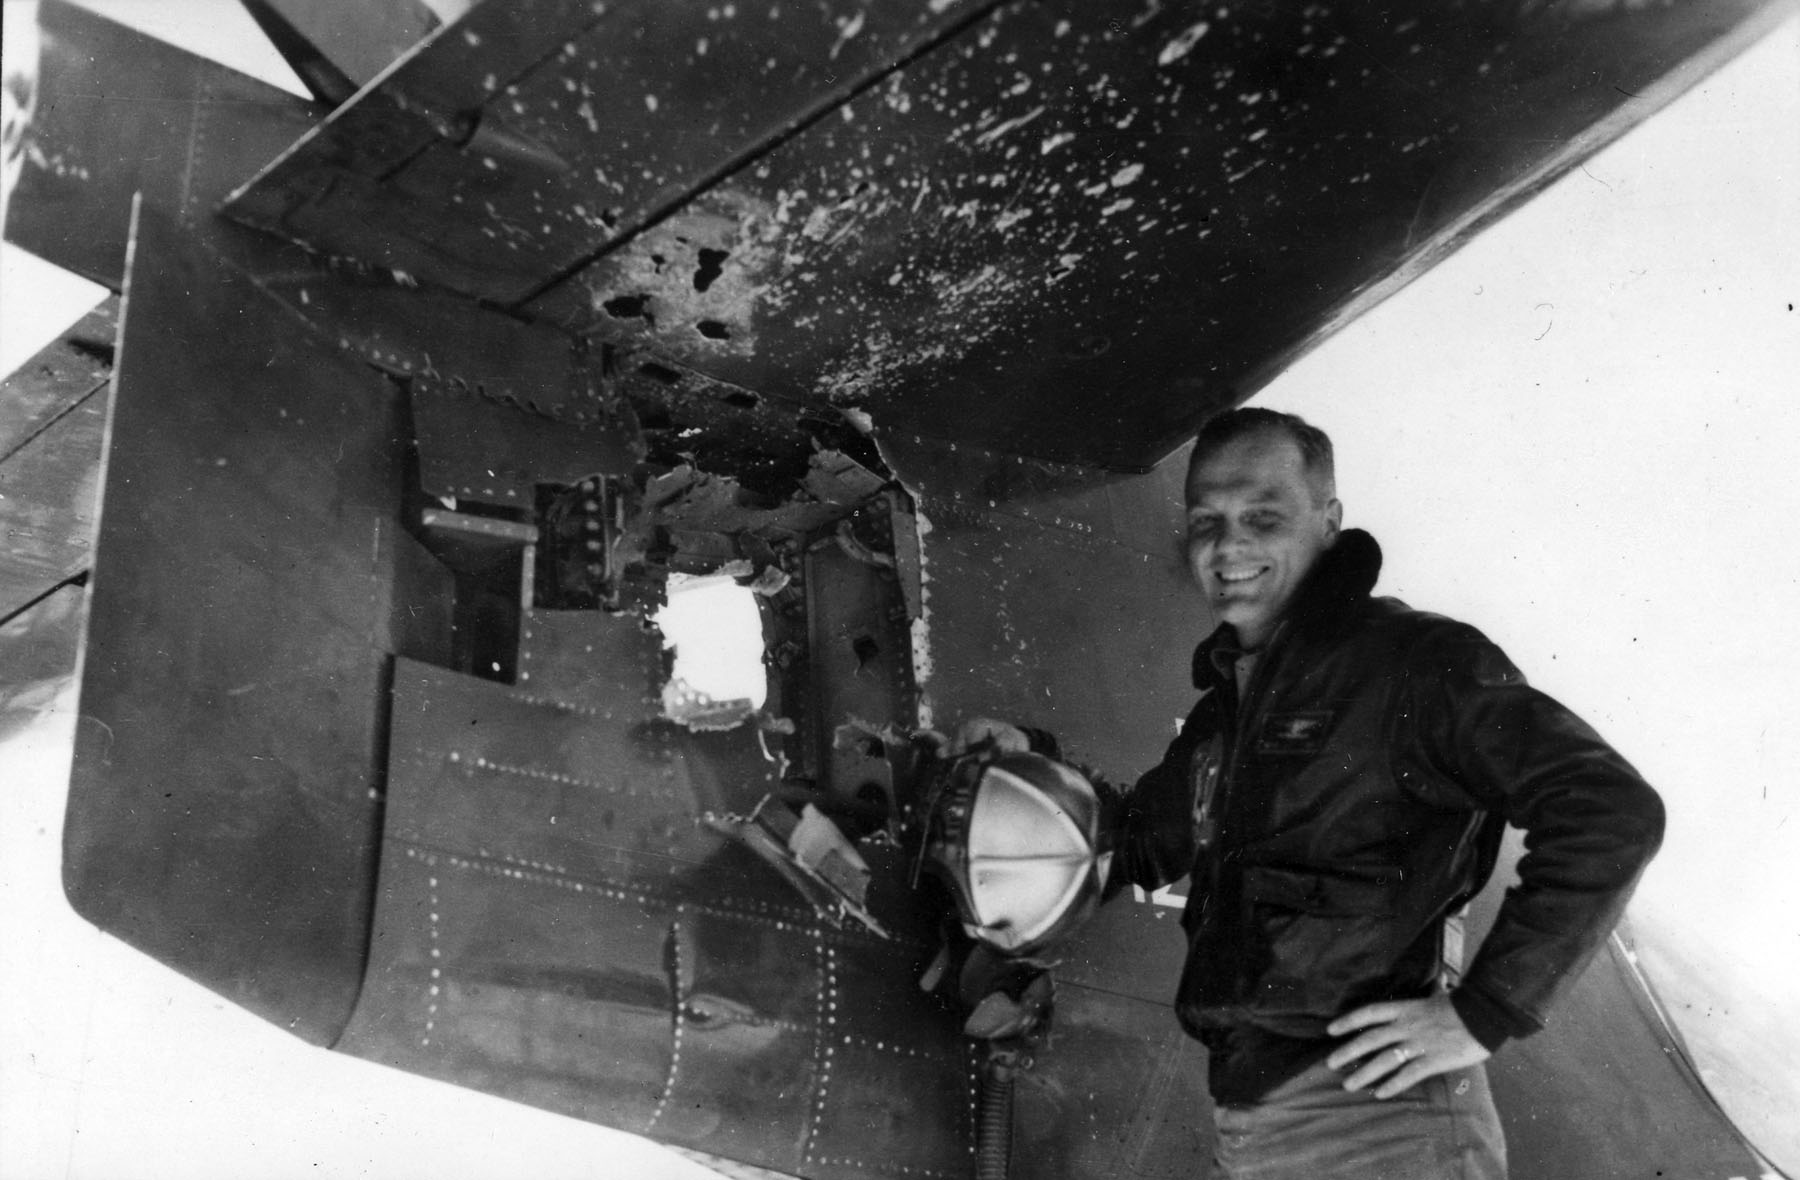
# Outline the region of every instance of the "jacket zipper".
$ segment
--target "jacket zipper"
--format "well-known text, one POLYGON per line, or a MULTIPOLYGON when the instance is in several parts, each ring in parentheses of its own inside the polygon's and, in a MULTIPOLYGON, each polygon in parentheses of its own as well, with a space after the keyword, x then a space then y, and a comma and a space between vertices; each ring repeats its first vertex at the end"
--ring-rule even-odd
MULTIPOLYGON (((1227 807, 1232 797, 1252 703, 1258 701, 1270 678, 1271 660, 1283 636, 1278 634, 1257 657, 1255 666, 1241 694, 1236 691, 1236 672, 1234 667, 1231 674, 1235 706, 1230 726, 1222 727, 1221 732, 1224 736, 1214 798, 1208 800, 1216 837, 1220 818, 1227 814, 1227 807)), ((1216 886, 1218 861, 1214 858, 1214 882, 1216 886)))
MULTIPOLYGON (((1270 680, 1273 656, 1282 637, 1279 633, 1262 651, 1241 694, 1236 692, 1236 668, 1230 671, 1236 706, 1230 724, 1221 728, 1223 740, 1216 789, 1208 804, 1214 829, 1211 837, 1216 841, 1219 834, 1220 819, 1226 816, 1232 800, 1252 703, 1259 701, 1270 680)), ((1220 899, 1225 854, 1223 848, 1209 850, 1207 907, 1220 899)), ((1233 1002, 1241 1002, 1247 991, 1249 965, 1240 952, 1234 972, 1233 1002)), ((1237 937, 1240 941, 1247 931, 1248 913, 1242 911, 1243 901, 1240 893, 1238 900, 1240 910, 1235 923, 1238 928, 1237 937)))

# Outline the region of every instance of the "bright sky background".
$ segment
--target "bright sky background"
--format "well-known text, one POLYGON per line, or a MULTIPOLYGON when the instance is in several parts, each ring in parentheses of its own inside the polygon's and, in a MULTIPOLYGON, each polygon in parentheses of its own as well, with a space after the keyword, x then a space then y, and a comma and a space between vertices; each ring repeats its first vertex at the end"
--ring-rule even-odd
POLYGON ((1346 524, 1369 528, 1389 557, 1379 591, 1477 624, 1504 647, 1535 684, 1571 705, 1620 748, 1663 793, 1671 814, 1668 837, 1629 911, 1646 964, 1715 1087, 1765 1150, 1796 1175, 1800 1168, 1800 853, 1800 342, 1800 21, 1794 21, 1283 374, 1255 401, 1302 414, 1334 435, 1346 524))
POLYGON ((746 699, 759 708, 766 698, 767 678, 763 662, 764 646, 761 617, 754 592, 728 578, 696 578, 675 574, 670 577, 666 605, 656 613, 655 620, 664 635, 666 645, 676 650, 674 677, 717 702, 746 699))
MULTIPOLYGON (((1785 1125, 1800 1106, 1800 563, 1800 123, 1800 21, 1794 22, 1295 366, 1257 400, 1309 416, 1337 438, 1347 523, 1375 531, 1390 555, 1382 590, 1483 626, 1540 685, 1584 713, 1663 790, 1671 805, 1671 836, 1632 909, 1649 964, 1732 1107, 1789 1170, 1800 1170, 1800 1133, 1785 1125)), ((57 854, 72 721, 64 708, 0 749, 0 899, 7 929, 0 939, 0 1180, 42 1177, 517 1175, 682 1180, 708 1174, 660 1152, 624 1157, 628 1137, 309 1048, 77 920, 59 896, 57 854)), ((0 264, 0 365, 7 372, 99 298, 99 291, 6 249, 0 264)), ((273 80, 287 72, 233 3, 113 0, 96 6, 153 31, 273 80)), ((9 53, 30 21, 25 0, 3 0, 9 53)))

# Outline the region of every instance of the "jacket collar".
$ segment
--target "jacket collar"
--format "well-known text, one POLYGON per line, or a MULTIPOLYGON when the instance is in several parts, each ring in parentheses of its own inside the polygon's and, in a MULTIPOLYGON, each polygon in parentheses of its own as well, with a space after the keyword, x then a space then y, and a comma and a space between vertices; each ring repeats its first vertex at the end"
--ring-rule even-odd
MULTIPOLYGON (((1341 531, 1335 543, 1321 557, 1300 586, 1277 635, 1284 638, 1291 633, 1319 634, 1333 630, 1348 622, 1369 599, 1383 563, 1381 548, 1371 534, 1359 528, 1341 531)), ((1238 640, 1234 627, 1223 623, 1194 649, 1192 676, 1196 689, 1214 685, 1220 677, 1211 659, 1211 652, 1222 647, 1237 647, 1238 640)))

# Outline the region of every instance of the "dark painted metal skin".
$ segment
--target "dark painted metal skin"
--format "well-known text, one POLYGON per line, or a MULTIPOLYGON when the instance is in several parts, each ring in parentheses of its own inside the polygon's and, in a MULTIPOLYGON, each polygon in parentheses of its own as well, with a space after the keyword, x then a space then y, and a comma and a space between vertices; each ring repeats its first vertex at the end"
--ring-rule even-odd
POLYGON ((114 491, 100 546, 82 711, 99 723, 80 738, 64 865, 70 900, 92 920, 302 1037, 737 1159, 822 1178, 878 1174, 898 1159, 921 1175, 955 1175, 969 1148, 973 1060, 950 1011, 913 983, 932 952, 929 918, 898 881, 906 866, 891 848, 880 896, 893 943, 819 919, 760 863, 700 822, 709 813, 745 813, 779 781, 755 729, 696 735, 660 718, 661 638, 634 614, 530 613, 523 620, 515 685, 499 685, 402 659, 390 674, 387 652, 447 659, 446 577, 397 525, 406 498, 402 401, 386 379, 302 331, 246 276, 209 258, 157 215, 145 212, 133 246, 108 478, 114 491), (251 333, 251 350, 194 346, 222 323, 251 333))
POLYGON ((1171 451, 1213 410, 1244 399, 1357 297, 1416 254, 1446 249, 1602 118, 1752 11, 1748 5, 1326 5, 1098 4, 1012 3, 727 177, 530 307, 594 338, 636 340, 707 374, 771 394, 865 408, 880 425, 1024 453, 1140 470, 1171 451), (671 283, 705 248, 730 255, 720 279, 700 295, 671 283))
POLYGON ((382 377, 300 331, 242 275, 214 265, 161 214, 145 210, 137 225, 111 410, 104 510, 92 582, 81 712, 99 722, 79 732, 65 841, 65 885, 75 907, 91 920, 300 1037, 328 1045, 343 1026, 360 986, 373 894, 387 676, 385 652, 431 647, 413 638, 404 604, 443 596, 428 580, 429 562, 394 519, 405 452, 399 398, 382 377))
POLYGON ((420 376, 410 382, 411 408, 424 492, 434 496, 465 497, 509 507, 530 508, 539 482, 573 485, 589 475, 628 474, 641 457, 636 438, 615 423, 598 421, 603 412, 591 405, 583 417, 563 417, 500 402, 442 380, 420 376))
MULTIPOLYGON (((227 255, 253 275, 262 291, 286 307, 296 324, 309 326, 374 367, 398 377, 427 376, 512 407, 528 409, 554 421, 600 425, 606 414, 596 399, 595 383, 581 348, 559 332, 502 316, 441 292, 411 288, 387 276, 334 261, 321 260, 294 248, 294 257, 271 257, 270 239, 243 231, 246 240, 227 239, 240 248, 227 255)), ((214 220, 213 230, 228 224, 214 220)))
MULTIPOLYGON (((90 629, 65 869, 71 900, 95 922, 306 1039, 762 1168, 814 1178, 970 1175, 974 1060, 950 1013, 913 984, 934 948, 935 921, 886 835, 865 837, 872 910, 894 940, 818 916, 768 867, 704 822, 775 793, 858 820, 884 770, 841 726, 1003 716, 1055 730, 1072 758, 1119 782, 1153 761, 1189 704, 1185 651, 1208 628, 1176 561, 1181 462, 1159 460, 1203 413, 1246 396, 1281 364, 1774 19, 1783 6, 1470 5, 1444 11, 963 4, 923 10, 676 5, 608 9, 568 0, 489 4, 438 34, 380 85, 334 114, 50 0, 39 116, 8 235, 59 263, 118 285, 131 192, 146 202, 130 283, 90 629), (622 612, 526 610, 503 682, 453 671, 451 574, 405 531, 425 493, 508 509, 590 470, 608 472, 628 509, 622 612), (661 717, 664 654, 648 620, 667 570, 705 571, 732 560, 790 579, 765 599, 772 709, 796 724, 693 733, 661 717), (323 251, 319 255, 209 214, 269 160, 232 208, 323 251)), ((1182 955, 1177 889, 1167 898, 1120 897, 1062 950, 1055 1032, 1018 1088, 1016 1176, 1195 1175, 1211 1151, 1200 1055, 1166 1011, 1182 955)), ((1613 975, 1560 1041, 1517 1045, 1496 1074, 1521 1179, 1562 1177, 1571 1141, 1634 1176, 1691 1156, 1752 1168, 1639 1022, 1608 1020, 1635 982, 1613 975), (1652 1090, 1662 1107, 1625 1139, 1567 1123, 1542 1097, 1598 1085, 1620 1118, 1652 1090), (1608 1037, 1633 1038, 1610 1074, 1586 1063, 1608 1037)))
POLYGON ((1141 469, 1171 451, 1207 412, 1242 399, 1389 277, 1425 264, 1580 156, 1597 126, 1638 119, 1658 99, 1657 82, 1689 58, 1761 24, 1756 3, 1632 6, 1606 4, 1224 7, 1195 4, 1011 3, 960 26, 947 16, 899 42, 854 4, 837 11, 687 6, 631 7, 630 33, 568 1, 476 10, 233 197, 232 215, 296 239, 506 304, 545 288, 526 310, 596 340, 636 343, 708 376, 802 404, 862 406, 882 424, 1021 452, 1141 469), (568 30, 562 54, 513 47, 527 27, 568 30), (470 124, 493 132, 497 147, 464 140, 470 124))
POLYGON ((390 793, 370 982, 339 1048, 657 1138, 796 1174, 830 1177, 877 1174, 899 1160, 927 1175, 954 1175, 967 1146, 972 1060, 948 1012, 912 984, 930 953, 915 914, 891 913, 904 936, 895 943, 818 918, 763 865, 696 817, 746 813, 779 782, 753 728, 697 734, 660 719, 661 639, 633 618, 593 612, 534 612, 526 619, 517 684, 495 684, 404 661, 396 668, 390 793))
POLYGON ((231 197, 229 215, 332 253, 347 254, 494 302, 515 305, 662 211, 720 171, 830 108, 982 7, 968 0, 904 7, 846 0, 820 5, 723 4, 522 0, 481 6, 422 45, 376 87, 339 111, 231 197))

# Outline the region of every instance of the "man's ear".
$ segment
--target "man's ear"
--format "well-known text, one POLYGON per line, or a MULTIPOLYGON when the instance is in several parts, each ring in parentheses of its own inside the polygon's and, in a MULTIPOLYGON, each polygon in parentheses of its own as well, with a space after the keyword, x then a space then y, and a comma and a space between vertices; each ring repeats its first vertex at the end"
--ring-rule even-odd
POLYGON ((1332 498, 1325 507, 1328 529, 1327 536, 1329 540, 1334 541, 1341 529, 1342 516, 1343 512, 1341 501, 1332 498))

